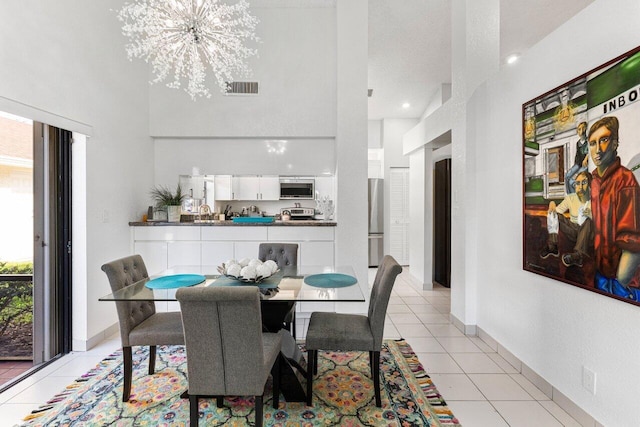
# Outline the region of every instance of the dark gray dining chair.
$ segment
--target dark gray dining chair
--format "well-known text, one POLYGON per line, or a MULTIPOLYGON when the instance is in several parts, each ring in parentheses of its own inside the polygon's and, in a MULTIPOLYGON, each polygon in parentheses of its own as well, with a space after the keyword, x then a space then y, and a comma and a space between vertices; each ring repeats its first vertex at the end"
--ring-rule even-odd
MULTIPOLYGON (((122 401, 127 402, 130 396, 133 370, 132 359, 132 346, 149 346, 149 361, 148 368, 149 376, 155 372, 156 345, 184 345, 184 339, 181 316, 179 312, 157 313, 154 301, 115 301, 119 320, 121 340, 123 351, 124 379, 122 401)), ((132 255, 104 264, 101 268, 107 276, 113 293, 125 287, 148 277, 147 270, 141 255, 132 255)))
POLYGON ((401 273, 402 268, 393 257, 386 255, 383 259, 374 280, 369 303, 368 315, 348 314, 321 312, 312 312, 306 338, 307 360, 307 405, 312 406, 313 377, 317 372, 318 350, 347 351, 369 351, 371 373, 374 385, 376 406, 381 407, 380 384, 380 353, 382 345, 385 317, 391 292, 397 276, 401 273))
MULTIPOLYGON (((298 252, 298 244, 292 243, 284 243, 270 242, 259 244, 258 259, 261 261, 274 260, 280 269, 290 266, 297 266, 298 252)), ((281 311, 287 311, 283 321, 285 328, 290 330, 295 339, 295 311, 296 307, 295 302, 280 302, 284 307, 281 311)), ((263 309, 272 310, 277 309, 274 303, 270 303, 268 307, 263 307, 263 309)))
POLYGON ((262 329, 259 288, 255 286, 243 287, 214 287, 180 288, 175 294, 180 304, 184 329, 187 357, 188 389, 190 409, 190 424, 197 427, 199 418, 198 397, 215 396, 218 407, 223 407, 223 397, 228 396, 255 396, 255 426, 262 426, 263 418, 263 396, 266 383, 270 372, 273 376, 273 407, 278 408, 279 396, 281 336, 276 333, 263 333, 262 329))
POLYGON ((289 266, 297 266, 298 250, 298 244, 292 243, 284 243, 270 242, 268 243, 260 243, 259 248, 258 259, 262 261, 271 260, 275 261, 279 268, 283 268, 289 266))

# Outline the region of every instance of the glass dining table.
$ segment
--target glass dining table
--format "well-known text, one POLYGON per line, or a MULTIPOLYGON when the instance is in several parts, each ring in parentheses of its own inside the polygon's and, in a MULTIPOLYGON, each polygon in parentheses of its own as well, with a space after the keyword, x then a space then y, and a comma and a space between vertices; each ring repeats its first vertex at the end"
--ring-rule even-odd
POLYGON ((302 365, 303 355, 290 332, 282 329, 284 317, 294 304, 298 302, 328 303, 339 302, 364 302, 365 298, 351 266, 289 266, 279 270, 271 276, 257 283, 249 283, 221 274, 217 266, 203 265, 197 266, 181 265, 175 266, 125 287, 117 291, 99 298, 99 301, 141 301, 170 302, 177 301, 175 295, 181 284, 178 279, 173 286, 171 278, 178 278, 187 275, 199 275, 204 279, 191 286, 256 286, 260 289, 263 324, 265 330, 280 333, 283 338, 282 352, 286 359, 281 367, 281 386, 283 395, 287 401, 306 401, 305 390, 300 382, 307 376, 302 365), (160 281, 155 279, 161 279, 161 286, 152 286, 160 281))
POLYGON ((99 298, 100 301, 176 301, 175 294, 178 287, 151 288, 146 285, 149 281, 161 277, 186 274, 193 274, 205 276, 204 281, 193 286, 258 286, 261 290, 263 302, 363 302, 365 299, 351 266, 290 266, 281 269, 271 276, 257 284, 244 282, 218 273, 218 267, 205 265, 199 266, 180 265, 172 267, 103 297, 99 298), (341 280, 345 275, 353 278, 352 282, 341 280), (308 279, 311 275, 314 280, 308 279))

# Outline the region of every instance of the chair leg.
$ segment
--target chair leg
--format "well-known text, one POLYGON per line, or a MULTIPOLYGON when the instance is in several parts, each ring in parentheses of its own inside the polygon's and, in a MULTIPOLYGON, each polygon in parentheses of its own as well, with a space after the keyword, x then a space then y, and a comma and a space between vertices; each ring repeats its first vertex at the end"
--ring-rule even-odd
POLYGON ((372 380, 373 378, 375 373, 374 370, 374 362, 373 364, 374 353, 373 351, 369 351, 369 353, 370 369, 372 380))
POLYGON ((295 341, 296 337, 296 330, 295 309, 294 309, 291 322, 291 332, 294 339, 295 341))
POLYGON ((124 378, 123 387, 122 402, 128 402, 131 390, 132 378, 132 347, 123 347, 123 356, 124 378))
POLYGON ((314 353, 314 365, 313 363, 314 371, 314 375, 317 375, 318 373, 318 350, 315 350, 314 353))
POLYGON ((151 345, 150 347, 149 345, 149 356, 148 371, 149 375, 153 375, 155 371, 156 353, 156 347, 155 345, 151 345))
POLYGON ((190 394, 189 396, 190 418, 190 425, 193 426, 198 426, 199 415, 198 400, 198 396, 196 395, 190 394))
POLYGON ((370 353, 371 355, 370 360, 372 372, 372 376, 374 385, 375 396, 376 406, 381 407, 380 377, 380 351, 375 351, 370 353))
POLYGON ((217 396, 216 399, 216 403, 218 408, 222 408, 224 406, 223 401, 224 403, 224 397, 222 396, 217 396))
POLYGON ((315 364, 317 363, 317 350, 313 350, 307 349, 307 357, 308 361, 307 366, 307 406, 312 406, 313 392, 313 380, 315 364))
POLYGON ((273 404, 273 408, 277 410, 279 406, 280 384, 280 365, 282 361, 282 355, 279 353, 273 366, 271 371, 272 375, 273 383, 273 398, 272 396, 273 404))
POLYGON ((255 411, 255 426, 258 427, 262 427, 263 423, 263 396, 259 395, 261 396, 255 396, 255 403, 254 407, 255 411))

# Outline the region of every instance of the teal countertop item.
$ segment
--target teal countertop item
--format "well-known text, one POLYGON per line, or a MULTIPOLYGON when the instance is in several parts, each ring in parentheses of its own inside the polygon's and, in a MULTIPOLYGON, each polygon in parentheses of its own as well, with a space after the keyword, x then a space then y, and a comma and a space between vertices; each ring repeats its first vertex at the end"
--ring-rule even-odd
POLYGON ((236 217, 231 220, 235 223, 270 223, 274 222, 275 219, 272 217, 236 217))

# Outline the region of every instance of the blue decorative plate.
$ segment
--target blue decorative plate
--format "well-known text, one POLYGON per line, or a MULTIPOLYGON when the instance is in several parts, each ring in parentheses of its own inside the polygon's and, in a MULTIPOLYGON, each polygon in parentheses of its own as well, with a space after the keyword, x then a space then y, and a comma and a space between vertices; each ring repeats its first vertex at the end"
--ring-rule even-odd
POLYGON ((325 288, 334 288, 345 287, 353 285, 357 283, 357 279, 354 277, 349 275, 337 273, 324 273, 318 274, 310 275, 304 278, 305 283, 311 286, 325 288))
POLYGON ((203 282, 206 280, 205 276, 194 274, 178 274, 174 275, 164 276, 153 279, 147 282, 145 286, 151 289, 168 289, 177 288, 195 285, 203 282))

